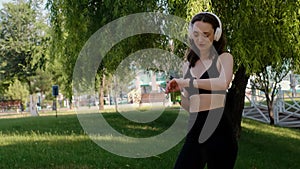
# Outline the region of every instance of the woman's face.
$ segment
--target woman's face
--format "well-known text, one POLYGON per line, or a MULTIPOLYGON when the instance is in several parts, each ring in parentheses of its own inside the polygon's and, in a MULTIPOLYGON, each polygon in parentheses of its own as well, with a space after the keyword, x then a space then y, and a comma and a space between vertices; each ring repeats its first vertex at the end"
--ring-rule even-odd
POLYGON ((192 39, 193 39, 195 44, 200 51, 211 49, 210 48, 213 42, 214 38, 214 30, 211 24, 206 22, 200 21, 196 21, 193 25, 192 39))

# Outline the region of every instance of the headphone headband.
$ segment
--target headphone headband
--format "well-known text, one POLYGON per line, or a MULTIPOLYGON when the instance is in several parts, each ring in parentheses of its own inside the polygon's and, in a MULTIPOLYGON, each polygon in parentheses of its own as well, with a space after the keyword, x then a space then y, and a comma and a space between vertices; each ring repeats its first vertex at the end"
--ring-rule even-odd
POLYGON ((217 20, 219 24, 219 27, 222 31, 222 24, 220 18, 215 14, 211 12, 201 12, 197 14, 209 14, 215 17, 217 20))
MULTIPOLYGON (((193 17, 193 19, 196 15, 203 14, 208 14, 213 16, 218 21, 219 25, 220 26, 216 28, 214 36, 214 40, 219 41, 220 37, 221 39, 222 31, 222 24, 220 18, 215 14, 211 12, 201 12, 197 14, 193 17)), ((192 24, 190 21, 190 26, 189 30, 192 29, 192 24)))

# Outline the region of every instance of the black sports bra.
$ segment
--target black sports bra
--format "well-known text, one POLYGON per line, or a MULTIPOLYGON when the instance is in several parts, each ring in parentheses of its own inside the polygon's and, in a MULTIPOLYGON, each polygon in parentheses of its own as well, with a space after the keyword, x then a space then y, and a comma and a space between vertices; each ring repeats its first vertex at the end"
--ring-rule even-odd
MULTIPOLYGON (((203 79, 216 78, 220 76, 220 73, 217 68, 217 65, 216 65, 218 57, 215 57, 212 62, 211 66, 203 73, 199 79, 203 79)), ((200 94, 225 94, 226 92, 227 91, 221 90, 214 90, 216 91, 195 88, 193 87, 187 87, 185 88, 191 97, 191 95, 200 94)), ((189 67, 185 75, 184 74, 184 79, 188 78, 189 79, 193 77, 191 74, 190 65, 189 67)), ((195 76, 194 78, 196 79, 195 76)))

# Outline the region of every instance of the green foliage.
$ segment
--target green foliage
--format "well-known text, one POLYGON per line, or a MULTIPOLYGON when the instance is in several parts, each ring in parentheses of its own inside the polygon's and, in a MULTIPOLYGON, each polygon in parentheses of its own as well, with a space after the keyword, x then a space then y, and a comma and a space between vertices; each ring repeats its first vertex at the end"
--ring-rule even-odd
POLYGON ((27 103, 26 102, 28 98, 29 92, 28 88, 17 79, 15 79, 13 83, 9 85, 8 89, 5 95, 5 96, 14 100, 22 100, 23 103, 27 103))
MULTIPOLYGON (((95 1, 76 1, 69 0, 65 1, 59 0, 50 0, 47 5, 51 12, 50 16, 53 34, 52 48, 51 56, 53 60, 59 60, 56 64, 60 64, 61 71, 56 73, 62 76, 60 83, 64 86, 63 91, 65 91, 64 95, 71 99, 72 97, 72 80, 74 67, 79 54, 83 46, 91 35, 95 33, 100 28, 106 24, 120 17, 139 12, 154 11, 160 9, 155 1, 139 1, 139 2, 132 0, 114 1, 106 0, 101 2, 95 1)), ((99 66, 98 72, 100 78, 96 78, 101 81, 104 74, 109 74, 115 71, 115 69, 122 60, 136 49, 145 48, 145 44, 153 44, 151 43, 140 43, 142 39, 141 37, 137 38, 126 39, 126 43, 121 43, 112 49, 103 62, 99 66), (129 44, 131 48, 127 48, 129 44)), ((85 67, 81 67, 82 70, 74 73, 86 73, 85 67)), ((93 63, 85 63, 89 66, 98 66, 93 63)), ((152 39, 151 35, 143 39, 152 39)))
MULTIPOLYGON (((47 61, 46 52, 49 37, 47 35, 47 26, 45 22, 45 18, 41 12, 38 1, 33 2, 24 0, 20 0, 9 3, 3 4, 4 8, 0 11, 0 22, 1 26, 0 31, 0 44, 1 48, 0 53, 1 67, 0 71, 2 76, 2 80, 7 83, 10 83, 11 79, 18 78, 20 81, 28 83, 30 86, 30 77, 35 75, 35 71, 39 68, 44 68, 46 61, 47 61)), ((29 86, 30 93, 33 93, 33 89, 29 86)))
POLYGON ((295 63, 299 63, 300 58, 299 43, 300 38, 299 33, 299 27, 300 23, 299 16, 299 1, 287 0, 288 1, 272 0, 267 1, 255 0, 252 1, 248 0, 244 1, 238 0, 231 0, 227 1, 216 1, 212 2, 213 10, 217 12, 223 22, 224 27, 228 40, 228 48, 234 57, 236 71, 242 68, 246 68, 246 75, 244 76, 254 75, 254 83, 257 88, 265 92, 267 98, 270 117, 272 109, 273 101, 276 94, 277 88, 277 84, 286 76, 289 71, 298 67, 295 63))
MULTIPOLYGON (((120 17, 139 12, 149 12, 158 11, 165 12, 185 18, 186 18, 188 5, 196 5, 196 1, 169 0, 161 1, 148 1, 146 0, 137 2, 133 0, 119 1, 111 1, 107 0, 101 2, 95 1, 76 1, 76 2, 69 0, 65 1, 59 0, 50 0, 47 5, 51 12, 50 16, 53 34, 52 48, 51 52, 52 60, 57 60, 56 64, 60 65, 60 71, 54 72, 59 79, 65 95, 70 98, 72 97, 72 80, 73 70, 80 51, 84 45, 90 45, 85 43, 91 35, 104 25, 120 17)), ((157 48, 168 49, 169 47, 168 37, 158 35, 146 34, 138 35, 128 38, 117 44, 109 51, 103 59, 100 65, 95 65, 95 63, 86 63, 86 65, 92 66, 99 66, 97 80, 101 81, 104 74, 113 74, 120 64, 127 56, 136 51, 149 48, 157 48)), ((183 57, 185 50, 181 50, 186 47, 181 43, 174 40, 175 52, 178 56, 183 57)), ((87 73, 85 67, 81 67, 82 70, 74 73, 79 74, 87 73)), ((155 22, 155 18, 149 18, 149 22, 155 22)), ((146 58, 142 56, 141 60, 146 58)), ((107 39, 108 43, 111 39, 107 39)))
POLYGON ((258 0, 250 1, 231 0, 225 2, 221 1, 213 2, 214 10, 219 14, 222 21, 223 21, 225 32, 227 35, 229 48, 234 57, 237 66, 245 66, 247 70, 247 74, 253 74, 260 73, 267 66, 281 66, 286 63, 286 59, 291 58, 290 68, 293 64, 293 62, 299 60, 299 17, 298 19, 299 11, 299 2, 295 1, 281 1, 277 0, 263 1, 258 0))
MULTIPOLYGON (((246 68, 246 76, 252 75, 265 76, 264 72, 273 73, 266 76, 264 82, 268 82, 272 81, 277 82, 283 77, 285 73, 296 66, 299 61, 299 2, 290 0, 286 1, 273 0, 260 2, 260 0, 249 1, 233 0, 224 1, 170 0, 149 1, 145 0, 137 2, 133 0, 118 1, 113 1, 105 0, 100 2, 95 0, 74 1, 70 0, 48 0, 48 7, 51 12, 50 17, 52 28, 52 45, 51 52, 53 72, 55 78, 67 97, 72 98, 72 85, 73 71, 76 61, 81 50, 88 38, 100 28, 114 20, 127 15, 139 12, 145 12, 160 11, 181 17, 189 21, 193 15, 201 11, 211 11, 216 13, 221 18, 228 42, 227 47, 234 56, 235 66, 235 71, 242 67, 246 68), (271 71, 265 71, 267 67, 271 67, 271 71)), ((95 65, 95 63, 87 63, 87 65, 94 66, 99 66, 97 72, 97 80, 101 81, 104 74, 106 75, 113 74, 123 60, 132 53, 139 50, 149 48, 158 48, 170 50, 180 57, 184 57, 185 50, 187 46, 176 39, 169 39, 166 37, 148 34, 143 34, 128 38, 117 44, 108 52, 100 65, 95 65)), ((85 72, 85 67, 82 67, 80 71, 75 72, 80 74, 93 72, 85 72)), ((126 70, 125 74, 133 70, 126 70)), ((244 92, 242 88, 238 93, 244 92)))
POLYGON ((207 11, 211 11, 212 9, 211 0, 200 0, 202 1, 196 0, 192 0, 188 2, 187 7, 188 10, 186 11, 187 13, 187 20, 190 21, 194 15, 200 12, 207 11))
POLYGON ((39 69, 36 71, 36 75, 30 78, 31 82, 32 80, 32 85, 35 90, 35 92, 39 92, 41 95, 45 95, 46 100, 41 100, 42 103, 44 103, 44 101, 49 100, 47 101, 53 100, 52 91, 52 85, 54 85, 54 83, 52 83, 52 79, 54 78, 50 71, 46 70, 43 70, 39 69))

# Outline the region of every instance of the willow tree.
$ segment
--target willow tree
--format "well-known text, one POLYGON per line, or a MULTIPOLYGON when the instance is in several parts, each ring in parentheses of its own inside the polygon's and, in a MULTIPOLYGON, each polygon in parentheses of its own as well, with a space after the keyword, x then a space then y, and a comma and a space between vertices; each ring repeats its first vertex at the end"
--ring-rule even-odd
MULTIPOLYGON (((63 0, 49 0, 47 5, 51 12, 51 23, 53 27, 53 41, 52 52, 53 60, 58 60, 61 65, 61 82, 66 95, 69 99, 71 104, 72 94, 72 84, 73 72, 76 61, 79 54, 87 40, 100 28, 112 21, 123 16, 140 12, 146 12, 158 10, 158 1, 145 1, 123 0, 114 1, 106 0, 102 1, 92 0, 81 1, 63 0)), ((130 48, 128 48, 128 44, 123 43, 114 48, 112 52, 108 55, 112 57, 106 57, 100 64, 98 69, 97 78, 99 80, 98 87, 100 95, 100 107, 103 107, 103 102, 104 76, 113 72, 122 59, 137 48, 143 48, 144 43, 140 43, 137 37, 130 42, 130 48)), ((95 66, 93 62, 90 66, 95 66)))
MULTIPOLYGON (((299 2, 295 1, 282 1, 276 0, 264 1, 256 0, 252 1, 230 0, 228 1, 213 1, 212 5, 215 12, 219 14, 225 26, 224 28, 227 35, 228 42, 228 46, 234 57, 236 70, 234 79, 228 93, 228 97, 226 105, 226 112, 230 112, 233 113, 234 125, 238 134, 240 130, 240 125, 243 107, 244 107, 244 99, 246 86, 250 75, 256 75, 256 77, 262 77, 261 86, 265 93, 268 101, 269 111, 270 117, 272 118, 272 99, 270 99, 270 85, 266 84, 271 81, 267 77, 279 80, 283 70, 292 69, 287 64, 291 65, 295 62, 299 60, 299 18, 297 18, 299 15, 299 2), (273 76, 267 71, 268 67, 272 67, 273 74, 278 74, 273 76)), ((274 91, 276 91, 276 85, 272 86, 274 91)), ((275 96, 273 92, 271 92, 271 97, 275 96)), ((271 118, 271 124, 273 121, 271 118)))
POLYGON ((72 78, 73 68, 76 61, 77 56, 86 38, 85 35, 87 31, 87 21, 84 17, 88 14, 82 7, 86 1, 82 1, 80 5, 71 1, 50 0, 47 4, 48 9, 50 9, 50 18, 52 30, 52 37, 50 54, 51 58, 51 62, 57 70, 53 72, 55 77, 57 77, 56 81, 60 86, 61 92, 68 98, 70 103, 72 103, 72 78))
POLYGON ((250 81, 257 89, 264 92, 266 99, 271 126, 274 124, 274 115, 273 110, 274 100, 278 90, 278 85, 282 80, 291 70, 295 69, 296 64, 295 63, 299 61, 299 23, 299 14, 298 10, 299 6, 299 2, 291 1, 272 1, 274 2, 261 3, 261 8, 265 8, 269 5, 269 8, 262 10, 257 10, 252 14, 253 19, 257 18, 260 16, 266 16, 255 24, 259 25, 252 30, 261 34, 254 35, 254 39, 264 39, 258 42, 251 39, 248 45, 253 45, 256 50, 255 54, 260 57, 257 60, 258 64, 257 67, 259 71, 254 72, 254 79, 250 81))

